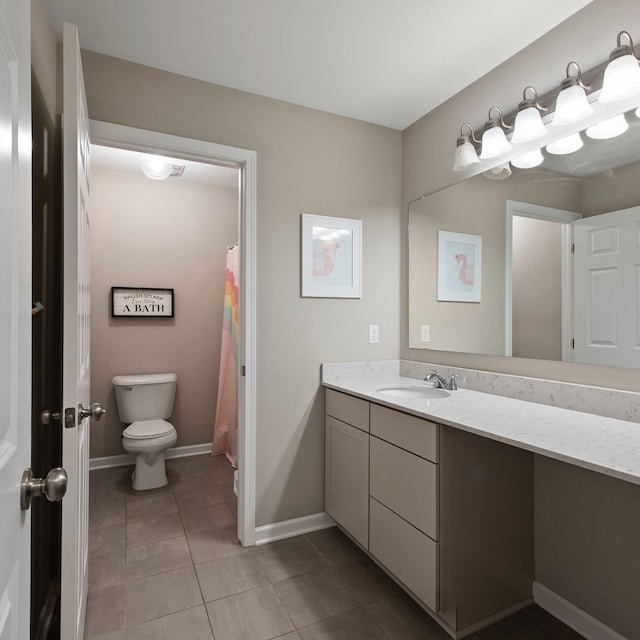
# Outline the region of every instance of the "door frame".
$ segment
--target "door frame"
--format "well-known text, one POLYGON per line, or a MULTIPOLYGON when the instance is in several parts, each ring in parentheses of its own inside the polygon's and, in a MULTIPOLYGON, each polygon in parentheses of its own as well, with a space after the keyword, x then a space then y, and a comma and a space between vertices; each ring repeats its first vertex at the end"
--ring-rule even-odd
POLYGON ((256 279, 257 219, 256 186, 257 155, 256 151, 99 121, 90 120, 90 143, 136 151, 160 154, 199 162, 220 164, 240 169, 240 244, 241 250, 240 289, 240 372, 238 390, 238 504, 237 532, 242 546, 254 546, 256 542, 255 511, 256 483, 256 346, 256 279))
POLYGON ((505 356, 512 356, 512 327, 513 299, 512 288, 513 240, 513 217, 517 216, 551 221, 562 224, 561 292, 562 342, 562 361, 573 361, 571 342, 573 327, 572 317, 573 308, 572 263, 571 253, 572 235, 572 222, 583 217, 581 213, 511 200, 506 200, 506 246, 505 332, 505 356))

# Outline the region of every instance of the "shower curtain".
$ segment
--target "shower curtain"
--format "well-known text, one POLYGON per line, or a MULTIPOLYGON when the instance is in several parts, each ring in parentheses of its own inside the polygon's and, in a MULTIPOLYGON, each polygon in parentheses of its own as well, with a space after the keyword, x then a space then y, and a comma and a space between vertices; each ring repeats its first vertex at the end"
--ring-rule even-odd
POLYGON ((237 367, 239 348, 239 315, 238 282, 239 248, 237 243, 228 249, 225 282, 222 335, 217 405, 214 428, 212 455, 225 454, 235 469, 236 465, 237 423, 237 367))

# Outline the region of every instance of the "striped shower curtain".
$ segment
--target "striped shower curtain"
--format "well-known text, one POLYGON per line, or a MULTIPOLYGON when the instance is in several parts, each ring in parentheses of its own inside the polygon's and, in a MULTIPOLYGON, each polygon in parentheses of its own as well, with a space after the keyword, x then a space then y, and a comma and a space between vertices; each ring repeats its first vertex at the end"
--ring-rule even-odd
POLYGON ((212 455, 225 454, 235 468, 236 466, 237 430, 237 372, 239 348, 239 310, 238 287, 239 248, 237 244, 228 250, 225 284, 223 321, 217 405, 214 428, 212 455))

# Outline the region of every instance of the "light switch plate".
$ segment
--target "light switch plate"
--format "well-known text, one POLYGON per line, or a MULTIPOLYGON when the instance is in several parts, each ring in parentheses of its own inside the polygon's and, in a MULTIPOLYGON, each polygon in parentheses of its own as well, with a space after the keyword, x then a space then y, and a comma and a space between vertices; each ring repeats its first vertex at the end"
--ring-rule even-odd
POLYGON ((422 326, 421 324, 421 339, 420 337, 421 342, 426 343, 430 342, 430 325, 423 324, 422 326))
POLYGON ((371 324, 373 325, 369 325, 369 343, 373 344, 377 344, 379 341, 379 325, 375 325, 371 324))

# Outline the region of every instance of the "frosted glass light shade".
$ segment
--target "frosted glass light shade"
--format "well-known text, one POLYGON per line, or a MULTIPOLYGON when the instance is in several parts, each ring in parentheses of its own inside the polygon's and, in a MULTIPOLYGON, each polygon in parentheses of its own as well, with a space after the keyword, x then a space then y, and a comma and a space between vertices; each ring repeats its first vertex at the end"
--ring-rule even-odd
POLYGON ((606 139, 613 138, 622 134, 630 127, 623 113, 616 116, 592 126, 586 129, 586 135, 593 139, 606 139))
POLYGON ((508 161, 482 173, 486 178, 494 180, 500 180, 508 178, 512 175, 512 172, 508 161))
POLYGON ((640 107, 638 107, 635 112, 635 114, 639 119, 640 117, 640 107))
POLYGON ((503 129, 498 126, 495 126, 488 129, 483 133, 482 140, 482 149, 479 157, 483 160, 493 158, 508 152, 512 148, 510 143, 507 140, 503 129))
POLYGON ((163 180, 169 177, 172 170, 172 162, 168 159, 161 156, 147 154, 142 156, 140 164, 144 174, 151 179, 158 180, 163 180))
POLYGON ((512 160, 511 163, 514 166, 518 168, 525 169, 532 168, 540 165, 544 160, 543 155, 539 149, 528 153, 524 154, 518 158, 512 160))
POLYGON ((554 126, 560 126, 581 121, 593 114, 593 110, 588 101, 584 88, 577 84, 563 89, 558 95, 556 103, 556 108, 551 125, 554 126))
POLYGON ((546 134, 547 130, 541 119, 540 113, 536 107, 528 107, 518 112, 516 116, 513 135, 511 139, 511 143, 519 143, 526 142, 540 138, 546 134))
POLYGON ((460 171, 465 169, 472 165, 480 162, 475 149, 472 143, 468 141, 456 147, 453 171, 460 171))
POLYGON ((565 137, 547 146, 546 149, 549 153, 556 155, 564 155, 572 153, 582 148, 584 143, 579 133, 575 133, 565 137))
POLYGON ((612 102, 623 99, 640 92, 640 66, 634 55, 628 54, 616 58, 610 61, 604 72, 603 85, 598 101, 605 103, 612 102))

